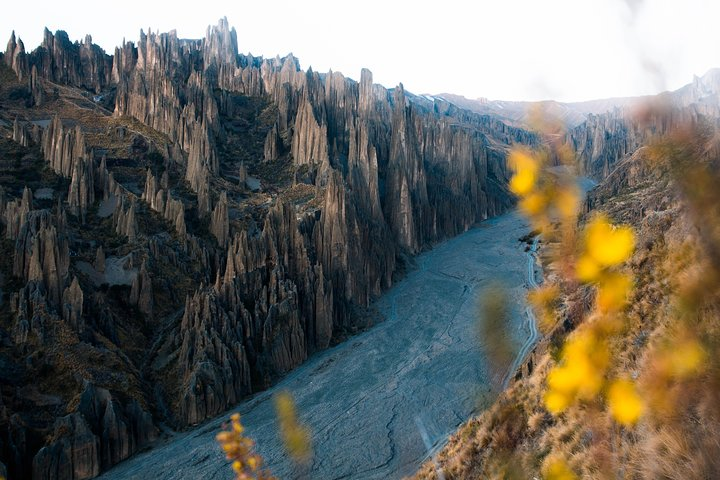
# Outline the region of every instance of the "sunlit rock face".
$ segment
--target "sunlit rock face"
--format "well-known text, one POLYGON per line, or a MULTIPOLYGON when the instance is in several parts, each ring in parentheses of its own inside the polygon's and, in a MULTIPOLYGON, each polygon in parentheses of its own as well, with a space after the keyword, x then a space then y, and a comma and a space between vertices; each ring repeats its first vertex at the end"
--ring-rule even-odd
MULTIPOLYGON (((512 206, 504 152, 511 143, 535 143, 535 136, 493 118, 463 110, 443 100, 410 94, 401 85, 389 90, 373 83, 371 71, 362 70, 359 83, 338 73, 302 71, 295 56, 267 59, 238 54, 237 33, 223 19, 200 40, 183 40, 170 33, 141 32, 138 43, 125 42, 109 56, 87 38, 81 43, 71 43, 64 32, 46 33, 42 47, 30 53, 13 34, 2 60, 23 98, 12 104, 8 136, 29 158, 36 154, 54 183, 48 200, 35 204, 31 191, 21 192, 12 184, 0 197, 3 237, 14 246, 11 272, 21 283, 2 293, 11 309, 9 350, 20 359, 48 349, 59 339, 68 351, 69 368, 54 353, 37 362, 27 361, 25 378, 42 367, 72 372, 57 397, 64 415, 52 410, 41 428, 19 422, 29 414, 14 404, 9 411, 18 413, 12 449, 21 458, 14 476, 36 474, 43 478, 89 478, 137 451, 155 436, 159 421, 180 429, 223 412, 245 396, 266 387, 316 352, 369 324, 360 312, 393 283, 393 276, 408 257, 512 206), (35 440, 17 447, 19 431, 35 440), (82 393, 88 402, 69 402, 82 393)), ((46 186, 31 176, 35 190, 46 186)))

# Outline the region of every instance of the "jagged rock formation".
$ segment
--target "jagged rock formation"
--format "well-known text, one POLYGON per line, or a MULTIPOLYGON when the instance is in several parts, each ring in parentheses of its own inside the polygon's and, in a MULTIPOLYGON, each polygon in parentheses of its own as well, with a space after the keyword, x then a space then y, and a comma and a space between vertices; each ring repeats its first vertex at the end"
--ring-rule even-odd
POLYGON ((175 227, 176 231, 181 238, 185 238, 186 234, 185 217, 185 209, 182 201, 174 199, 169 195, 167 173, 163 174, 163 179, 159 188, 155 177, 148 168, 146 179, 145 188, 141 198, 148 203, 151 209, 161 214, 165 219, 170 221, 175 227))
POLYGON ((71 181, 68 194, 68 202, 70 212, 77 216, 80 216, 83 222, 85 221, 85 215, 89 206, 93 204, 95 199, 94 196, 95 189, 94 184, 94 169, 91 163, 80 157, 75 163, 72 173, 71 181))
POLYGON ((122 196, 113 215, 113 219, 116 233, 127 237, 128 241, 132 242, 135 241, 138 229, 135 211, 136 209, 134 200, 127 200, 127 196, 122 196))
MULTIPOLYGON (((511 206, 505 152, 508 144, 536 142, 534 135, 489 117, 462 110, 447 102, 414 96, 401 86, 391 90, 373 84, 372 73, 363 69, 359 83, 336 73, 303 72, 296 57, 265 59, 239 54, 236 34, 224 19, 201 40, 181 40, 173 33, 141 33, 138 43, 126 42, 109 57, 88 39, 72 44, 63 32, 45 34, 43 47, 29 54, 13 35, 3 58, 30 99, 14 103, 8 133, 29 163, 35 156, 49 165, 51 189, 31 175, 29 187, 46 191, 34 201, 31 190, 11 182, 0 199, 0 212, 6 240, 15 242, 12 272, 0 272, 0 288, 7 289, 4 274, 15 275, 22 286, 10 285, 6 331, 13 337, 3 344, 17 358, 26 357, 27 378, 46 368, 67 371, 65 396, 45 412, 45 424, 17 430, 37 437, 11 468, 15 477, 33 473, 42 478, 87 478, 132 454, 154 435, 154 421, 181 428, 220 413, 246 395, 264 388, 319 350, 368 325, 358 314, 391 285, 398 266, 413 254, 511 206), (83 108, 64 118, 48 109, 69 89, 111 110, 83 108), (68 351, 69 367, 52 355, 56 342, 68 351), (51 121, 42 129, 26 120, 43 117, 51 121), (68 403, 82 393, 80 405, 68 403)), ((11 458, 4 447, 11 428, 0 419, 0 459, 11 458)))
POLYGON ((227 408, 228 402, 236 402, 244 395, 251 392, 250 370, 244 346, 244 334, 241 322, 231 318, 219 303, 217 296, 212 290, 198 291, 193 297, 187 299, 181 326, 176 343, 180 345, 179 354, 182 374, 183 396, 180 400, 180 416, 185 423, 193 424, 220 412, 227 408))
POLYGON ((103 246, 99 246, 97 250, 94 264, 94 268, 100 273, 104 273, 105 269, 106 259, 104 251, 102 247, 103 246))
POLYGON ((45 158, 55 172, 60 175, 67 178, 71 178, 77 162, 86 156, 87 150, 84 136, 79 126, 73 129, 64 127, 61 119, 57 114, 43 134, 42 149, 45 158))
POLYGON ((241 164, 238 171, 239 183, 240 188, 244 190, 247 186, 247 182, 248 176, 247 169, 243 161, 241 164))
POLYGON ((5 236, 9 239, 15 239, 18 237, 21 227, 25 224, 28 213, 32 210, 32 192, 26 186, 21 199, 8 202, 2 209, 4 214, 4 222, 6 226, 5 236))
MULTIPOLYGON (((264 155, 263 157, 265 161, 274 161, 281 157, 282 141, 280 137, 280 132, 278 123, 275 123, 272 129, 268 133, 264 145, 264 155)), ((241 176, 241 182, 245 181, 241 176)))
POLYGON ((140 311, 147 316, 152 316, 153 308, 153 297, 152 282, 148 273, 145 262, 143 262, 139 274, 133 279, 129 300, 130 304, 137 306, 140 311))
MULTIPOLYGON (((71 179, 67 200, 70 212, 80 217, 84 223, 88 207, 94 203, 95 197, 95 183, 96 169, 92 156, 88 151, 83 133, 78 125, 73 129, 65 128, 60 117, 56 115, 48 127, 41 135, 41 148, 46 160, 54 171, 59 175, 71 179)), ((104 163, 100 165, 99 174, 102 188, 107 192, 107 169, 104 163)))
POLYGON ((93 44, 90 35, 86 36, 83 43, 71 43, 66 32, 60 30, 53 35, 49 30, 45 29, 41 47, 29 54, 25 52, 23 42, 15 37, 13 33, 7 46, 4 58, 7 65, 14 70, 21 82, 31 76, 38 76, 48 81, 88 89, 99 93, 109 82, 112 65, 112 58, 104 53, 98 46, 93 44))
POLYGON ((86 479, 95 477, 101 470, 109 467, 128 457, 157 437, 157 429, 153 426, 150 415, 135 401, 123 404, 111 395, 109 391, 86 382, 85 388, 80 398, 78 412, 59 418, 55 423, 53 436, 56 440, 39 451, 33 460, 32 471, 33 478, 44 479, 86 479))
POLYGON ((28 213, 27 219, 21 227, 15 242, 15 250, 13 266, 13 273, 20 278, 27 282, 35 282, 43 286, 49 300, 54 305, 59 305, 68 271, 70 260, 68 241, 56 227, 49 211, 41 210, 28 213))
POLYGON ((659 101, 648 106, 645 112, 616 109, 609 113, 598 115, 588 115, 588 120, 567 132, 565 140, 569 147, 577 153, 581 172, 597 179, 603 179, 610 174, 618 162, 628 155, 632 154, 654 137, 665 133, 675 126, 696 121, 707 110, 707 106, 693 104, 684 106, 680 104, 659 101))
POLYGON ((16 74, 21 82, 26 79, 28 72, 28 61, 26 57, 24 44, 20 38, 16 39, 15 32, 13 31, 7 45, 5 53, 3 58, 6 65, 12 69, 16 74))
POLYGON ((225 246, 227 243, 229 235, 228 205, 227 192, 222 192, 213 212, 211 220, 210 229, 220 245, 225 246))
POLYGON ((83 310, 83 304, 84 298, 82 289, 79 285, 77 277, 74 277, 71 285, 64 290, 62 300, 63 305, 62 312, 63 319, 71 325, 76 331, 81 332, 84 328, 82 316, 83 310))
POLYGON ((41 137, 42 131, 37 125, 33 124, 32 125, 28 122, 19 122, 17 116, 13 123, 13 140, 23 146, 27 147, 32 143, 38 143, 41 137))
POLYGON ((97 438, 92 432, 84 418, 80 413, 75 413, 58 419, 55 424, 55 433, 62 438, 50 446, 42 448, 35 457, 33 463, 33 478, 44 479, 57 479, 61 478, 74 479, 88 479, 97 476, 100 472, 100 466, 97 460, 99 447, 97 438))

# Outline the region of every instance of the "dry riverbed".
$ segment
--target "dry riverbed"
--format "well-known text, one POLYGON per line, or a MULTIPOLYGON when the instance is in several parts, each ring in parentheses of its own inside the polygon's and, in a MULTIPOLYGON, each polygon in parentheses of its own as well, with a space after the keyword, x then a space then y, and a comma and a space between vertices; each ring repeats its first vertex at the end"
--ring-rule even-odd
MULTIPOLYGON (((272 388, 245 401, 232 410, 241 413, 243 422, 274 475, 283 479, 397 478, 413 472, 428 455, 428 446, 435 451, 459 425, 490 402, 504 382, 504 378, 490 378, 477 333, 477 298, 483 287, 495 279, 504 283, 512 297, 512 321, 506 332, 520 357, 529 351, 538 334, 524 300, 528 285, 535 281, 535 261, 518 239, 529 232, 528 226, 518 214, 512 213, 487 221, 417 257, 417 267, 375 303, 386 318, 385 322, 313 357, 272 388), (312 430, 315 458, 304 468, 295 467, 285 455, 277 431, 272 395, 281 390, 288 390, 295 396, 300 417, 312 430)), ((189 431, 174 435, 168 441, 115 467, 100 478, 109 479, 141 479, 232 478, 232 473, 213 438, 229 414, 189 431)), ((498 370, 511 371, 512 364, 498 370)))

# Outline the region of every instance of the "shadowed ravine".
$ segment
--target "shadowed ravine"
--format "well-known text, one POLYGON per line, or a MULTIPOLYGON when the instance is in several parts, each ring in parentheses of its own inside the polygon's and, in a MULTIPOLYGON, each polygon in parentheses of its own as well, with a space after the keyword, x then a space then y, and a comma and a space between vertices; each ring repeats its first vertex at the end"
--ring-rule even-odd
MULTIPOLYGON (((480 351, 477 327, 477 295, 489 281, 500 280, 505 284, 512 299, 512 323, 507 330, 519 357, 524 357, 538 338, 533 319, 524 299, 527 288, 535 282, 535 260, 518 239, 528 232, 528 226, 518 214, 510 213, 487 222, 417 257, 418 267, 374 304, 387 317, 384 322, 357 336, 308 360, 274 387, 243 402, 234 411, 240 412, 248 434, 256 440, 259 451, 277 478, 339 479, 344 478, 396 478, 414 471, 428 454, 419 429, 424 429, 434 451, 464 421, 490 401, 505 378, 489 379, 480 351), (298 470, 286 457, 278 437, 272 395, 286 388, 295 396, 301 419, 312 429, 315 458, 307 467, 298 470)), ((231 472, 214 439, 228 413, 191 431, 175 435, 166 443, 119 465, 101 477, 107 479, 134 478, 231 478, 231 472)), ((494 371, 507 371, 519 363, 520 358, 512 364, 494 371)))

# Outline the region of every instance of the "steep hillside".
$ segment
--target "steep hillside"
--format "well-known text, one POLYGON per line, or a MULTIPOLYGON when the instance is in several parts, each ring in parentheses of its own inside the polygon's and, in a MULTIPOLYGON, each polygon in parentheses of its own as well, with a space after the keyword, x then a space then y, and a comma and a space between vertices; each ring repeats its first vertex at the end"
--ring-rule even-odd
POLYGON ((585 218, 601 210, 617 222, 632 225, 637 235, 636 250, 628 265, 635 284, 620 333, 611 337, 605 357, 609 359, 608 375, 630 377, 638 383, 645 411, 636 426, 622 426, 614 421, 608 402, 600 398, 572 406, 559 415, 551 415, 546 408, 545 398, 549 371, 560 362, 562 342, 583 323, 592 322, 593 289, 569 279, 551 259, 554 244, 543 246, 549 284, 559 287, 564 294, 555 311, 558 319, 518 372, 516 380, 493 407, 462 427, 437 456, 437 464, 428 462, 416 477, 437 478, 441 469, 445 478, 692 478, 714 478, 719 470, 717 436, 720 425, 717 388, 720 369, 713 354, 720 338, 718 327, 719 302, 717 248, 718 243, 716 182, 718 177, 717 130, 713 119, 691 116, 688 122, 669 128, 667 134, 619 161, 613 170, 588 197, 585 218))
POLYGON ((0 363, 0 460, 11 478, 89 478, 141 450, 167 429, 180 429, 219 414, 245 396, 266 387, 315 352, 378 320, 368 308, 372 299, 389 287, 413 254, 511 206, 504 150, 512 143, 534 144, 535 135, 444 102, 411 95, 400 86, 389 90, 373 83, 371 73, 363 69, 359 83, 337 74, 302 71, 295 57, 264 59, 238 54, 237 35, 224 19, 200 40, 182 40, 173 33, 141 33, 138 43, 126 42, 109 56, 88 38, 73 44, 64 32, 45 33, 42 45, 30 53, 14 33, 0 62, 0 363))

